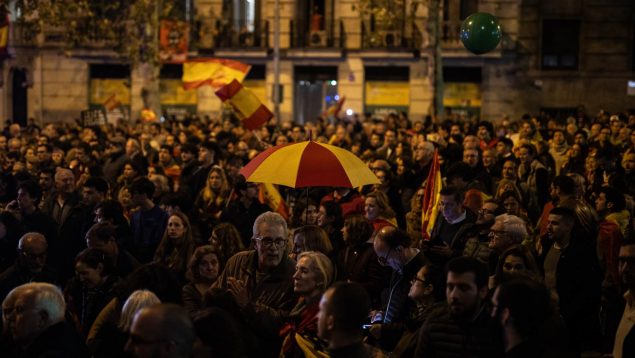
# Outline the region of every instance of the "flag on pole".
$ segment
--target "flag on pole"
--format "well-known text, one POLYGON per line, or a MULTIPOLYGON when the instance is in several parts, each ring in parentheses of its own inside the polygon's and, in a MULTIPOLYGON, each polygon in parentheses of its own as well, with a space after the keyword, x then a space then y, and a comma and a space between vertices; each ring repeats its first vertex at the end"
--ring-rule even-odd
POLYGON ((218 58, 207 58, 205 59, 191 59, 183 63, 183 74, 182 78, 183 84, 183 88, 187 90, 200 87, 204 85, 208 85, 218 89, 230 83, 235 80, 241 83, 251 68, 251 66, 237 61, 218 58))
POLYGON ((442 180, 438 155, 438 151, 436 148, 435 150, 432 163, 427 179, 422 204, 422 233, 424 241, 430 240, 430 235, 439 213, 438 206, 440 198, 440 193, 442 186, 442 180))
POLYGON ((337 117, 337 116, 341 110, 346 98, 345 96, 342 96, 339 101, 332 105, 327 108, 326 113, 325 113, 327 117, 337 117))
POLYGON ((274 184, 266 183, 259 183, 259 201, 264 204, 268 205, 273 211, 278 213, 282 216, 288 221, 289 216, 289 212, 286 204, 284 200, 278 190, 274 184))
POLYGON ((264 105, 252 91, 244 87, 235 79, 232 82, 218 90, 216 94, 222 101, 230 104, 242 122, 243 126, 248 129, 253 130, 260 127, 273 117, 273 113, 264 105))

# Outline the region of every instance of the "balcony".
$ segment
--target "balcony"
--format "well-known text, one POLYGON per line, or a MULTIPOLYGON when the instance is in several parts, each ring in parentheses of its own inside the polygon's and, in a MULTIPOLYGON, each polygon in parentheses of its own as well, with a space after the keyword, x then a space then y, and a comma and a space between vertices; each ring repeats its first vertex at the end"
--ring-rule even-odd
POLYGON ((306 30, 305 26, 298 24, 295 20, 290 20, 290 48, 313 49, 343 49, 346 45, 346 36, 343 21, 334 22, 330 22, 330 26, 325 29, 315 30, 306 30), (336 27, 338 31, 334 31, 336 27))
POLYGON ((460 30, 462 21, 458 19, 452 20, 444 20, 441 25, 441 33, 440 37, 443 50, 444 49, 463 49, 463 46, 460 40, 460 30))
POLYGON ((214 27, 213 34, 211 34, 212 41, 201 42, 198 48, 200 52, 211 51, 216 49, 227 50, 233 50, 237 49, 246 50, 266 50, 269 46, 269 21, 255 21, 247 22, 245 21, 230 23, 221 20, 217 20, 214 27))
POLYGON ((95 25, 92 21, 85 19, 73 20, 75 27, 73 32, 69 28, 46 25, 41 30, 32 24, 17 22, 12 24, 11 39, 11 46, 16 47, 62 47, 110 49, 118 45, 118 39, 125 37, 124 28, 118 28, 105 30, 95 25))
POLYGON ((389 24, 369 21, 362 21, 361 26, 361 44, 363 49, 396 50, 404 51, 405 50, 417 50, 421 47, 423 38, 421 30, 417 26, 412 19, 407 20, 401 20, 393 21, 389 24))

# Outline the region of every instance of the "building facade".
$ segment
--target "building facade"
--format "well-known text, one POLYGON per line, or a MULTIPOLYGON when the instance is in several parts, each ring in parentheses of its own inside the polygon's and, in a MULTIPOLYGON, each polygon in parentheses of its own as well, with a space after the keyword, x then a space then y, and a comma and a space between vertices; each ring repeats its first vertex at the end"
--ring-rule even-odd
MULTIPOLYGON (((278 10, 280 19, 280 50, 281 120, 311 121, 331 105, 345 97, 343 108, 347 113, 405 111, 415 120, 430 114, 434 95, 435 49, 431 31, 430 1, 402 0, 279 0, 280 6, 276 11, 275 0, 190 0, 187 7, 190 29, 189 56, 230 58, 253 65, 245 83, 272 108, 274 77, 274 15, 278 10)), ((442 0, 439 12, 441 49, 444 83, 444 105, 448 112, 479 116, 494 121, 504 117, 517 118, 526 113, 548 112, 557 115, 569 115, 583 108, 586 112, 635 110, 635 1, 625 0, 442 0), (476 11, 491 13, 499 19, 503 32, 501 44, 492 52, 478 56, 464 49, 459 39, 461 21, 476 11)), ((38 121, 68 121, 79 117, 80 111, 100 106, 115 98, 121 105, 113 115, 136 119, 142 107, 143 68, 130 69, 109 46, 108 40, 96 38, 89 44, 65 51, 55 31, 27 37, 18 26, 12 26, 10 38, 11 57, 3 62, 0 83, 0 118, 34 118, 38 121)), ((181 64, 164 64, 161 69, 160 88, 161 106, 167 113, 178 114, 187 111, 208 114, 218 113, 222 105, 209 87, 185 92, 180 86, 181 64)))

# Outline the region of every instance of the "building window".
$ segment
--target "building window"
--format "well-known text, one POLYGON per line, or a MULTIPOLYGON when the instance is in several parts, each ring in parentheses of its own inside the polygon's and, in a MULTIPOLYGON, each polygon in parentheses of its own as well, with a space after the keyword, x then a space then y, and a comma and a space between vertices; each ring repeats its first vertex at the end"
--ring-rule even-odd
POLYGON ((295 82, 293 95, 294 99, 294 120, 298 123, 305 123, 313 121, 330 107, 339 101, 340 97, 338 93, 338 67, 334 66, 295 66, 294 71, 294 82, 295 82))
POLYGON ((460 5, 460 19, 463 20, 472 14, 478 12, 478 0, 461 0, 460 5))
POLYGON ((542 69, 570 70, 574 70, 578 68, 579 54, 580 22, 577 20, 544 20, 542 30, 542 69))
POLYGON ((632 57, 632 71, 635 71, 635 20, 633 24, 632 39, 631 55, 632 57))
POLYGON ((391 113, 408 112, 410 107, 410 68, 407 66, 365 66, 364 107, 364 111, 370 113, 374 116, 381 117, 391 113))

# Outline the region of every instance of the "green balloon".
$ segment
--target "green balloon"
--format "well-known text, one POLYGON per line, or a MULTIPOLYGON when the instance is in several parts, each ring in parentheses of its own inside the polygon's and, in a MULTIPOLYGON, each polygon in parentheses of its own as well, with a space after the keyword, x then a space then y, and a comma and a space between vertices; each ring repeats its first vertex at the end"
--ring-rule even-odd
POLYGON ((467 17, 462 23, 460 31, 460 38, 465 48, 475 54, 484 54, 496 48, 502 37, 502 31, 498 19, 489 13, 474 13, 467 17))

